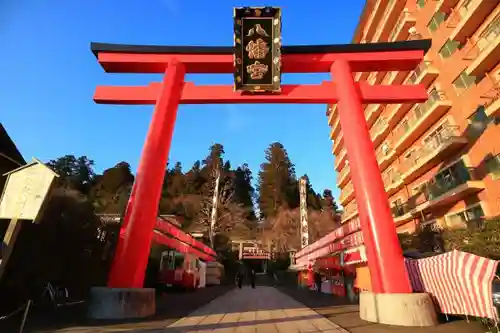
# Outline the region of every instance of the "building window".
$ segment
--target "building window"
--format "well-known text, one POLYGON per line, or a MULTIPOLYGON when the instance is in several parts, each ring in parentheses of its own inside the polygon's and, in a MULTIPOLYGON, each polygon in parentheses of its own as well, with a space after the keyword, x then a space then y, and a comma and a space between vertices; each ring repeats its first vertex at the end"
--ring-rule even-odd
POLYGON ((480 225, 485 215, 483 210, 480 204, 470 207, 463 211, 455 214, 448 215, 446 218, 447 222, 453 224, 464 224, 470 227, 472 227, 480 225))
POLYGON ((487 159, 486 163, 488 171, 491 175, 493 179, 497 179, 500 178, 500 155, 494 155, 496 156, 491 156, 491 157, 487 159))
POLYGON ((428 29, 432 32, 436 31, 443 22, 447 19, 448 15, 448 14, 439 11, 437 12, 436 12, 429 22, 427 26, 428 29))
POLYGON ((481 51, 494 44, 495 39, 500 35, 500 14, 498 14, 495 18, 486 28, 480 35, 477 42, 477 45, 480 50, 481 51))
POLYGON ((450 131, 449 130, 451 126, 450 127, 449 122, 450 121, 446 120, 431 133, 426 137, 423 140, 424 145, 429 149, 435 149, 440 146, 443 142, 445 142, 450 131))
POLYGON ((477 77, 470 75, 467 74, 466 69, 459 74, 459 76, 452 83, 457 94, 458 96, 472 86, 476 84, 477 77))
POLYGON ((391 208, 393 216, 394 217, 399 217, 405 214, 405 207, 403 203, 401 198, 398 199, 391 202, 391 208))
POLYGON ((418 163, 420 156, 415 149, 411 149, 404 155, 405 163, 411 168, 415 166, 419 164, 418 163))
POLYGON ((428 201, 434 200, 470 180, 474 179, 473 175, 471 172, 470 168, 466 166, 463 160, 461 159, 449 167, 443 170, 438 173, 426 184, 424 193, 428 201))
POLYGON ((485 130, 490 122, 490 118, 486 114, 484 106, 479 106, 476 110, 468 119, 469 126, 467 135, 472 138, 478 138, 485 130))
POLYGON ((452 55, 458 50, 460 50, 462 47, 461 43, 453 40, 448 39, 440 50, 439 52, 440 56, 444 59, 448 58, 452 55))
POLYGON ((426 0, 417 0, 417 5, 420 7, 418 8, 423 8, 425 6, 426 0))
POLYGON ((408 132, 410 128, 410 123, 409 125, 408 118, 407 120, 406 118, 401 121, 400 127, 404 133, 408 132))
POLYGON ((381 151, 383 152, 384 156, 387 156, 389 154, 390 150, 389 144, 386 142, 384 142, 381 147, 381 151))
POLYGON ((425 184, 421 184, 414 186, 411 191, 412 196, 415 196, 422 193, 425 188, 425 184))
POLYGON ((472 2, 472 0, 466 0, 459 9, 459 11, 461 18, 464 18, 466 16, 470 9, 469 7, 471 6, 472 2))

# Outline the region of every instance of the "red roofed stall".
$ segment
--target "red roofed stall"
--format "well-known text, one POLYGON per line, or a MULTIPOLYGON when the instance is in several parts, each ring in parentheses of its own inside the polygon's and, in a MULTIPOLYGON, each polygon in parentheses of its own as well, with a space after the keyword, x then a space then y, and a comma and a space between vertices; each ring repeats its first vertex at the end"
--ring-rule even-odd
POLYGON ((207 262, 212 262, 216 261, 216 252, 212 249, 201 242, 195 239, 190 235, 186 233, 167 219, 159 217, 156 222, 155 228, 153 232, 153 243, 160 244, 166 246, 168 250, 161 252, 161 257, 159 267, 159 274, 158 281, 162 287, 173 287, 185 289, 196 289, 200 283, 200 274, 204 274, 201 270, 197 260, 201 260, 207 262))
POLYGON ((321 286, 321 292, 334 294, 341 297, 348 296, 355 298, 359 289, 358 274, 364 282, 367 270, 366 263, 367 263, 363 235, 360 230, 360 225, 358 220, 354 220, 341 226, 315 242, 305 247, 295 254, 296 267, 302 267, 299 277, 299 282, 303 287, 315 289, 321 286), (320 284, 318 273, 323 278, 320 284))

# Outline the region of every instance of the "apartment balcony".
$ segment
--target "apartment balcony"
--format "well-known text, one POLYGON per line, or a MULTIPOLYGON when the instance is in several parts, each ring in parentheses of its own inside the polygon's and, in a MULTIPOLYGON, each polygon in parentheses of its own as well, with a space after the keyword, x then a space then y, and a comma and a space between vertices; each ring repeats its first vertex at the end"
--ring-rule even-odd
POLYGON ((352 182, 351 181, 348 185, 343 188, 339 200, 342 205, 345 206, 351 201, 354 199, 354 190, 352 182))
POLYGON ((394 219, 396 223, 410 220, 419 215, 443 206, 452 205, 461 200, 471 195, 482 191, 485 187, 484 182, 476 178, 476 169, 465 166, 462 160, 454 165, 441 171, 422 187, 421 191, 413 196, 404 204, 392 209, 398 210, 394 219))
POLYGON ((418 211, 428 210, 443 206, 454 204, 458 201, 463 199, 472 194, 477 193, 485 188, 484 182, 476 178, 476 168, 466 168, 463 175, 453 175, 446 178, 435 176, 433 180, 426 185, 423 192, 426 200, 426 202, 417 206, 418 211))
POLYGON ((387 122, 385 117, 379 117, 375 123, 370 130, 371 137, 374 147, 378 147, 382 141, 385 136, 383 135, 388 129, 388 122, 387 122))
POLYGON ((419 40, 423 39, 423 35, 417 32, 410 32, 409 37, 408 35, 407 40, 419 40))
POLYGON ((425 61, 420 63, 418 67, 411 73, 406 82, 410 84, 422 84, 426 87, 429 87, 434 80, 436 79, 439 74, 438 70, 432 66, 432 62, 423 60, 425 61))
POLYGON ((340 122, 340 120, 338 116, 333 124, 331 128, 330 134, 330 138, 331 140, 335 140, 339 134, 341 129, 340 122))
POLYGON ((358 209, 356 201, 352 201, 346 208, 343 213, 341 219, 341 223, 345 223, 352 219, 354 217, 358 215, 358 209))
POLYGON ((392 72, 387 72, 384 77, 382 81, 382 85, 389 85, 393 82, 392 81, 398 72, 394 71, 390 71, 392 72))
POLYGON ((335 164, 334 168, 338 171, 342 169, 346 163, 347 159, 345 158, 347 157, 345 148, 344 148, 340 151, 339 155, 336 156, 335 160, 335 164))
POLYGON ((412 213, 414 210, 410 204, 406 203, 403 204, 391 207, 391 211, 394 221, 396 224, 398 226, 407 222, 408 222, 414 218, 414 217, 412 213))
POLYGON ((392 129, 397 126, 397 124, 401 121, 403 117, 407 115, 410 109, 416 105, 414 103, 410 104, 408 103, 406 104, 394 104, 387 107, 393 108, 391 110, 390 116, 387 117, 387 120, 389 128, 392 129))
POLYGON ((412 143, 425 133, 425 131, 433 125, 451 108, 452 104, 440 90, 432 89, 430 93, 427 102, 415 106, 413 110, 407 118, 403 120, 401 124, 394 132, 394 137, 400 139, 393 144, 397 154, 400 154, 408 149, 412 143))
POLYGON ((404 172, 401 177, 406 185, 417 179, 430 170, 436 165, 450 156, 466 145, 468 141, 467 138, 462 136, 457 126, 446 125, 440 130, 432 133, 424 144, 416 149, 402 164, 401 168, 404 172))
POLYGON ((354 75, 354 79, 356 82, 360 82, 361 80, 361 76, 364 74, 369 75, 364 72, 358 72, 354 75))
POLYGON ((383 176, 383 181, 386 193, 390 196, 397 192, 403 185, 403 180, 399 171, 393 171, 383 176))
POLYGON ((379 165, 380 170, 383 171, 394 160, 396 156, 395 151, 389 143, 382 143, 379 149, 376 153, 376 159, 379 165))
POLYGON ((377 30, 378 23, 380 22, 381 18, 384 13, 387 6, 387 2, 385 1, 377 0, 368 19, 366 23, 366 28, 365 32, 364 39, 368 40, 372 40, 373 35, 377 30))
POLYGON ((371 72, 368 77, 367 80, 367 81, 370 85, 374 85, 376 81, 376 79, 378 72, 371 72))
POLYGON ((338 121, 337 104, 332 104, 334 105, 329 106, 327 113, 328 117, 328 124, 329 126, 333 126, 334 122, 338 121))
POLYGON ((472 36, 482 23, 493 11, 498 4, 494 1, 477 0, 473 0, 469 3, 461 6, 458 10, 454 10, 446 22, 447 28, 453 28, 449 38, 452 40, 461 41, 465 41, 470 36, 472 36))
POLYGON ((386 73, 381 83, 383 85, 394 85, 401 84, 408 74, 408 72, 402 71, 394 71, 390 72, 386 72, 386 73))
POLYGON ((482 100, 484 100, 485 113, 489 116, 500 116, 500 71, 494 77, 490 79, 490 88, 481 97, 482 100))
POLYGON ((460 0, 438 0, 436 1, 434 0, 432 1, 436 3, 436 11, 440 11, 445 13, 450 11, 456 6, 459 1, 460 0))
POLYGON ((389 0, 383 17, 378 26, 377 31, 373 39, 374 42, 388 41, 391 33, 391 28, 395 26, 399 17, 399 16, 405 5, 404 1, 389 0))
POLYGON ((334 142, 333 149, 333 154, 337 156, 339 153, 343 145, 343 134, 341 131, 341 133, 334 142))
POLYGON ((406 40, 409 35, 409 29, 415 26, 416 20, 408 8, 404 8, 403 11, 399 17, 395 27, 392 31, 391 35, 389 40, 392 41, 406 40))
POLYGON ((466 49, 464 59, 469 60, 472 62, 467 67, 467 72, 469 75, 479 77, 490 69, 495 67, 500 57, 500 14, 499 16, 492 22, 475 42, 472 39, 465 47, 466 49))
POLYGON ((381 104, 370 104, 365 110, 365 116, 367 123, 368 127, 370 128, 376 121, 385 108, 385 106, 381 104))
POLYGON ((345 165, 344 167, 338 175, 337 182, 337 186, 341 188, 343 188, 347 183, 350 179, 350 169, 349 165, 345 165))

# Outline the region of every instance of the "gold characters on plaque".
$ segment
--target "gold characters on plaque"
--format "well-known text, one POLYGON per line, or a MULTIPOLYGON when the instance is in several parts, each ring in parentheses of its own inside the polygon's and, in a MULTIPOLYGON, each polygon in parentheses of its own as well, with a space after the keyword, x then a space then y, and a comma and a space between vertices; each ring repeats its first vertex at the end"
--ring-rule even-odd
POLYGON ((255 63, 250 65, 246 66, 247 72, 252 80, 261 80, 268 71, 268 65, 262 64, 258 61, 255 61, 255 63))
POLYGON ((268 45, 263 39, 259 38, 255 41, 250 41, 247 45, 245 49, 248 53, 249 60, 250 59, 264 59, 268 53, 270 49, 268 45))
POLYGON ((247 37, 251 37, 252 36, 256 33, 261 36, 264 37, 269 37, 268 33, 266 32, 264 28, 262 28, 261 24, 255 24, 253 28, 249 29, 247 36, 247 37))

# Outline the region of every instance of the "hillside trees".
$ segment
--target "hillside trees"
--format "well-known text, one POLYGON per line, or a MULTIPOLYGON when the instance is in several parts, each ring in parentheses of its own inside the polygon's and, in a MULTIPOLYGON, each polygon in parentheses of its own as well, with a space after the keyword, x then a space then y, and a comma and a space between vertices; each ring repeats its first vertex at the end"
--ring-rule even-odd
MULTIPOLYGON (((299 180, 296 176, 295 168, 284 146, 278 142, 274 142, 265 150, 265 162, 261 164, 258 181, 259 203, 260 216, 263 230, 262 236, 265 242, 271 245, 279 251, 285 251, 292 248, 300 248, 300 211, 299 180)), ((314 190, 307 175, 303 175, 307 182, 307 204, 310 242, 314 242, 325 235, 336 227, 335 213, 338 209, 330 190, 326 189, 323 197, 314 190)))

